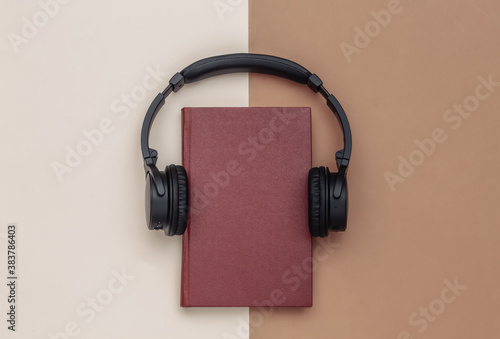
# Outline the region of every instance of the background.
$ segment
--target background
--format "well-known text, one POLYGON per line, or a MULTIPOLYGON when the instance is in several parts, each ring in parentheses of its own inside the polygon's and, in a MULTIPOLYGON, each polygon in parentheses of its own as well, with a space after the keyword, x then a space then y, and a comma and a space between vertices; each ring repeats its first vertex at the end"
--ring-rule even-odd
MULTIPOLYGON (((17 326, 14 334, 2 320, 1 337, 40 338, 164 337, 187 338, 361 338, 499 338, 500 332, 499 212, 496 206, 500 196, 498 138, 500 94, 499 33, 500 4, 492 0, 470 1, 296 1, 151 1, 141 2, 48 0, 28 3, 4 2, 1 14, 1 108, 0 247, 1 309, 7 312, 7 225, 17 223, 17 326), (321 76, 327 88, 341 101, 349 117, 354 139, 353 157, 349 171, 350 217, 347 233, 330 235, 331 254, 314 267, 314 304, 313 308, 235 309, 183 309, 179 307, 181 240, 147 231, 144 221, 143 172, 139 146, 140 125, 150 101, 165 87, 171 75, 197 59, 217 54, 247 51, 279 55, 297 61, 321 76)), ((312 106, 313 125, 313 164, 334 167, 333 154, 341 145, 340 129, 321 98, 299 85, 267 76, 236 74, 196 83, 168 100, 153 129, 151 142, 161 154, 158 164, 181 163, 180 109, 185 106, 312 106)))

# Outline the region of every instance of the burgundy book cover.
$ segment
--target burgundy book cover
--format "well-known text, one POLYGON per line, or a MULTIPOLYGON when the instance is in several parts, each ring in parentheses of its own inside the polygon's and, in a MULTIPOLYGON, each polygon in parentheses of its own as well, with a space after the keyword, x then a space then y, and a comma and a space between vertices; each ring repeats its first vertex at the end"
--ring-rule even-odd
POLYGON ((190 214, 188 226, 183 238, 181 295, 181 307, 312 306, 311 239, 308 228, 307 178, 311 163, 311 129, 310 108, 201 108, 184 108, 182 112, 183 132, 183 164, 189 177, 190 214))

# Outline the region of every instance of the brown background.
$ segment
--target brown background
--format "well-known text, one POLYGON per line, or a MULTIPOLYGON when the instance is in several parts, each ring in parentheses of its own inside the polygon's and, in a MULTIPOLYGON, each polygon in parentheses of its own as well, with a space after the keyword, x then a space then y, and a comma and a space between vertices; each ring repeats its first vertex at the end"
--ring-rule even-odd
MULTIPOLYGON (((401 1, 402 9, 380 33, 348 63, 339 46, 342 41, 354 45, 355 26, 362 28, 373 19, 369 12, 388 8, 388 1, 346 1, 250 0, 250 52, 274 54, 295 60, 321 76, 327 88, 337 96, 349 116, 354 139, 353 155, 349 174, 350 216, 347 233, 329 235, 339 246, 333 255, 317 266, 314 275, 314 306, 309 309, 278 308, 262 322, 256 322, 256 309, 251 311, 251 338, 410 338, 500 338, 500 309, 499 186, 500 159, 498 155, 500 88, 480 104, 479 108, 455 130, 443 118, 443 113, 473 94, 481 76, 500 81, 499 53, 500 3, 495 1, 401 1), (417 148, 413 140, 429 138, 435 128, 442 128, 448 138, 402 183, 398 183, 392 193, 383 175, 387 171, 397 173, 400 156, 406 157, 417 148), (446 280, 455 280, 468 287, 432 321, 423 332, 409 323, 410 315, 440 298, 446 280)), ((334 167, 333 153, 341 147, 340 129, 321 98, 300 85, 261 75, 251 75, 250 80, 250 106, 311 106, 313 122, 313 164, 334 167)))

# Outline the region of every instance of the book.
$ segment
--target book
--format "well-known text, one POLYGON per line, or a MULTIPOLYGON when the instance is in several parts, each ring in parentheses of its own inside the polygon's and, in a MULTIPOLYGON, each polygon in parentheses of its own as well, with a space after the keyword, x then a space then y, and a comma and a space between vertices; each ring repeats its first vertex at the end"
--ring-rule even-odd
POLYGON ((311 121, 310 108, 233 108, 198 107, 182 109, 182 156, 189 182, 189 221, 183 240, 181 291, 181 307, 195 307, 312 306, 312 242, 308 227, 308 172, 311 167, 311 121))

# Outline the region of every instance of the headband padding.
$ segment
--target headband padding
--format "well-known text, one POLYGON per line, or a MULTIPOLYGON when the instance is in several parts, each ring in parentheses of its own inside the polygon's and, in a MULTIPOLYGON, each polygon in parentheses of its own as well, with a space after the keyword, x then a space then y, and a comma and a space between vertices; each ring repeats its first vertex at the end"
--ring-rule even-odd
POLYGON ((282 77, 305 85, 312 74, 304 67, 292 61, 285 59, 273 56, 258 54, 249 54, 241 53, 239 54, 233 54, 210 57, 196 62, 190 65, 179 73, 183 75, 185 83, 190 83, 202 80, 211 77, 224 74, 241 72, 260 73, 282 77))

